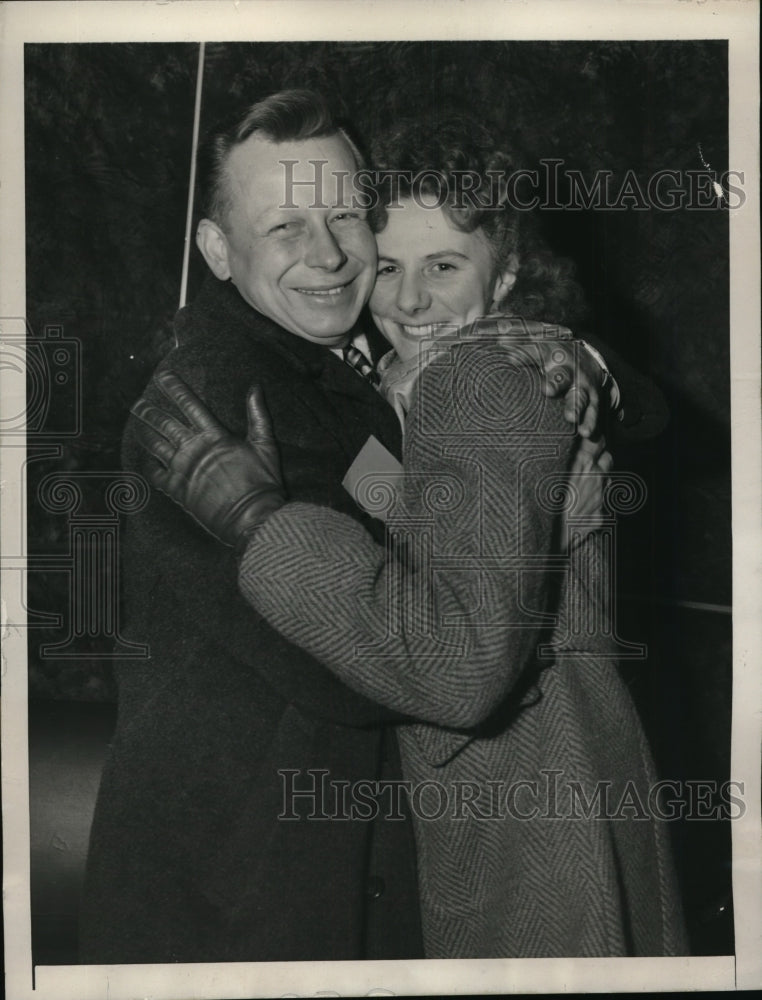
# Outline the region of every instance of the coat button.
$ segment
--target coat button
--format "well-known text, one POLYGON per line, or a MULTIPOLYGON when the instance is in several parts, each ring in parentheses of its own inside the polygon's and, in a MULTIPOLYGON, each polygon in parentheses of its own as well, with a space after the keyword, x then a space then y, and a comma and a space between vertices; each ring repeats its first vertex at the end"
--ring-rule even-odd
POLYGON ((366 886, 366 896, 372 899, 377 899, 385 892, 385 880, 379 876, 372 876, 368 878, 366 886))

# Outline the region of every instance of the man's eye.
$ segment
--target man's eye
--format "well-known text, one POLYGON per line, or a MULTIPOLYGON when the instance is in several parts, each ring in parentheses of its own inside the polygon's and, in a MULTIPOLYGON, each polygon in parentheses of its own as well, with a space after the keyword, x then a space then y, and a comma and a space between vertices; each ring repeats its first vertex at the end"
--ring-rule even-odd
POLYGON ((454 271, 458 269, 453 264, 445 262, 438 262, 433 265, 433 269, 435 273, 444 273, 450 271, 454 271))
POLYGON ((290 221, 279 224, 272 227, 268 230, 268 234, 275 234, 279 235, 283 234, 288 235, 298 232, 300 224, 294 221, 290 221))
POLYGON ((393 265, 386 265, 378 269, 377 276, 386 276, 397 273, 399 269, 393 265))

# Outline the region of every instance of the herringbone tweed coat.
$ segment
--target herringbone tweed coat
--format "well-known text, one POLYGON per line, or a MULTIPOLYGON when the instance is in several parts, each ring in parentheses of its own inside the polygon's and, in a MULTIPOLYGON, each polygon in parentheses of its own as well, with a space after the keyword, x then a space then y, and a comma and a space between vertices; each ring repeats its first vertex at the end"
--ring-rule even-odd
POLYGON ((436 357, 420 377, 407 424, 404 480, 387 525, 395 541, 382 547, 358 524, 340 513, 310 504, 288 503, 262 526, 241 560, 239 583, 245 596, 282 634, 320 659, 357 691, 422 721, 399 727, 403 766, 414 810, 426 955, 432 957, 667 955, 685 953, 684 932, 665 826, 649 812, 649 790, 656 778, 638 716, 612 658, 614 650, 602 616, 605 547, 599 534, 590 535, 574 549, 574 560, 552 557, 556 527, 550 479, 568 466, 574 438, 557 401, 544 398, 530 369, 516 370, 487 344, 464 344, 436 357))

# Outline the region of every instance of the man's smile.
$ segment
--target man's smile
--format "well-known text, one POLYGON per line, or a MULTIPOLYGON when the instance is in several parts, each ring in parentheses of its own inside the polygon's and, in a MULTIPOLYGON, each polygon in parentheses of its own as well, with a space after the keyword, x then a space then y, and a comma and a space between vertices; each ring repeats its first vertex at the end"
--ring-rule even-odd
POLYGON ((354 277, 347 282, 319 288, 298 287, 294 289, 298 293, 322 299, 335 299, 341 296, 349 287, 355 281, 354 277))

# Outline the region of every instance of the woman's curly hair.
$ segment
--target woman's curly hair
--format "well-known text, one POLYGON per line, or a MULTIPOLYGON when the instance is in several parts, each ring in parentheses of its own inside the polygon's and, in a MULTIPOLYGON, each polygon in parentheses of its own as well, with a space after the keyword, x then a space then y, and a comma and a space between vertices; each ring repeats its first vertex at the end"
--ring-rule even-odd
POLYGON ((463 115, 448 114, 443 116, 401 119, 377 136, 371 147, 372 166, 376 174, 376 199, 370 218, 375 232, 384 229, 391 200, 411 198, 445 211, 453 225, 467 233, 481 229, 489 241, 497 267, 504 267, 513 253, 518 259, 517 279, 503 310, 530 319, 569 325, 583 320, 587 311, 584 294, 574 275, 574 263, 553 253, 540 234, 537 212, 522 208, 517 186, 526 178, 506 152, 499 149, 489 129, 463 115))

